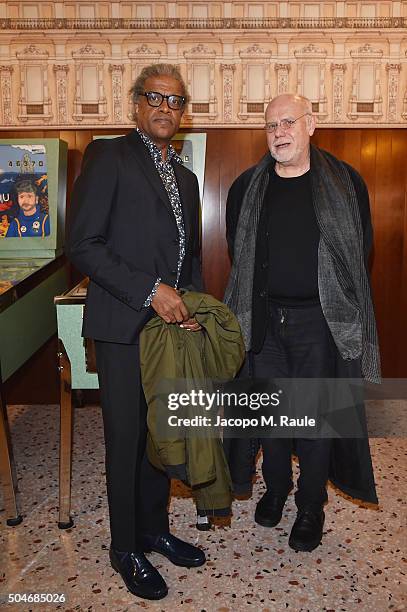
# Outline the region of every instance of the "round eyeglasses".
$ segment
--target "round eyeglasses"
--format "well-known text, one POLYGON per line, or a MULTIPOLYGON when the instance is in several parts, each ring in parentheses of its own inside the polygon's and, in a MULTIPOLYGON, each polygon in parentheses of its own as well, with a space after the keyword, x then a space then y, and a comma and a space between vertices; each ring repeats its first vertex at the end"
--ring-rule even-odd
POLYGON ((269 133, 274 133, 278 127, 281 127, 284 131, 288 130, 293 127, 296 122, 297 121, 301 118, 307 115, 311 114, 307 112, 300 116, 295 119, 283 119, 279 122, 274 122, 266 123, 265 126, 265 130, 269 133))
POLYGON ((158 92, 149 91, 139 94, 145 96, 149 105, 153 107, 160 107, 164 100, 166 98, 168 107, 173 110, 180 110, 184 105, 186 101, 186 97, 173 94, 169 95, 165 95, 158 92))

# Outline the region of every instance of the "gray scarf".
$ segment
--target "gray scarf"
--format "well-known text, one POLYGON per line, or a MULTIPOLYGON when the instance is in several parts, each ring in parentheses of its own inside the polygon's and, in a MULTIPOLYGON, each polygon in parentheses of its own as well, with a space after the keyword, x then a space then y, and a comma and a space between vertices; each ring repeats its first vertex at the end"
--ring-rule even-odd
MULTIPOLYGON (((344 359, 354 359, 361 358, 362 375, 369 381, 380 382, 380 360, 376 327, 369 282, 364 262, 362 227, 355 188, 346 166, 330 154, 311 145, 311 164, 310 171, 313 202, 320 233, 318 257, 318 282, 321 307, 339 352, 344 359)), ((236 315, 241 326, 247 350, 251 347, 252 308, 254 267, 257 230, 262 206, 269 179, 269 167, 276 162, 268 152, 256 167, 243 199, 235 237, 232 269, 225 295, 225 302, 236 315)))

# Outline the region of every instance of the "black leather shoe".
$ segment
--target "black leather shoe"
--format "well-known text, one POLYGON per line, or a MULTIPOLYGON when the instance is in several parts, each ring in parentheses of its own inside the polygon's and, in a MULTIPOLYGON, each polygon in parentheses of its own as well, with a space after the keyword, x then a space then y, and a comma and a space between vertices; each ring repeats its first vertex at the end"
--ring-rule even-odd
POLYGON ((266 492, 257 504, 255 512, 255 522, 264 527, 274 527, 280 522, 284 506, 287 498, 274 495, 271 493, 266 492))
POLYGON ((321 542, 325 517, 323 510, 318 511, 310 509, 298 510, 297 517, 292 528, 289 540, 289 546, 296 551, 300 551, 309 552, 315 549, 321 542))
POLYGON ((203 565, 206 560, 204 552, 200 549, 168 533, 161 535, 150 535, 144 534, 140 539, 142 548, 145 552, 149 552, 153 551, 163 555, 169 559, 174 565, 185 567, 197 567, 203 565))
POLYGON ((120 574, 128 589, 132 594, 145 599, 156 600, 164 598, 168 592, 168 588, 163 578, 154 566, 150 563, 142 552, 121 552, 110 547, 109 553, 111 564, 114 570, 120 574))

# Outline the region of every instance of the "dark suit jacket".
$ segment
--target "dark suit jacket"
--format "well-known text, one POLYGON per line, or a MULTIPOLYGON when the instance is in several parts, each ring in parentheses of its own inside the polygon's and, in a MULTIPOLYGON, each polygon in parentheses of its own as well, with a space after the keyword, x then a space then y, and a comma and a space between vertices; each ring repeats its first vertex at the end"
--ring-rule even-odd
MULTIPOLYGON (((146 147, 134 130, 126 136, 107 140, 96 140, 89 144, 85 153, 82 171, 75 184, 72 198, 66 245, 67 256, 82 273, 90 277, 82 335, 98 340, 130 344, 136 342, 141 329, 153 314, 153 308, 142 307, 159 276, 165 284, 175 286, 179 248, 176 221, 167 193, 146 147)), ((178 287, 202 288, 199 253, 199 191, 196 176, 177 162, 173 164, 183 208, 186 237, 186 251, 178 287)))

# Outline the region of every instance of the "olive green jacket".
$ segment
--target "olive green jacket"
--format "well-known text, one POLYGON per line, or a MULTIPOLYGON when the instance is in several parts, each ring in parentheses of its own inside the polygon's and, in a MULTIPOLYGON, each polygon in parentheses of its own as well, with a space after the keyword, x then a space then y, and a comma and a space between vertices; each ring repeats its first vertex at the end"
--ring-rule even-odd
MULTIPOLYGON (((140 334, 140 351, 142 383, 148 406, 147 422, 148 426, 147 451, 150 462, 167 473, 170 477, 179 478, 192 487, 198 509, 210 514, 224 514, 229 511, 231 502, 231 481, 219 431, 213 426, 204 425, 200 427, 169 426, 168 417, 179 418, 208 417, 209 412, 199 405, 180 406, 175 410, 169 410, 169 394, 203 390, 210 393, 216 391, 215 380, 227 381, 234 377, 243 363, 245 352, 243 340, 238 322, 227 306, 209 295, 195 292, 184 292, 183 299, 189 313, 202 325, 203 331, 191 332, 173 324, 167 324, 157 315, 147 323, 140 334)), ((212 423, 217 419, 212 411, 212 423)))

